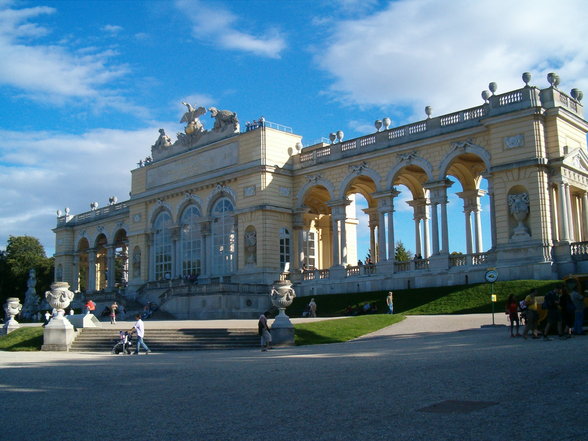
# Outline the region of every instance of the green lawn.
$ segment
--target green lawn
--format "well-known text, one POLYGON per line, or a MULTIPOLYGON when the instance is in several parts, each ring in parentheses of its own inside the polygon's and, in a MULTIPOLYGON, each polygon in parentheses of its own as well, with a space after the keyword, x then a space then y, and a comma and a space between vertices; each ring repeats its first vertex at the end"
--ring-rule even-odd
MULTIPOLYGON (((411 315, 420 314, 428 315, 445 314, 492 313, 491 293, 492 289, 497 296, 496 311, 503 311, 506 299, 511 292, 520 300, 533 288, 537 289, 541 296, 560 281, 520 280, 518 281, 496 282, 493 287, 489 284, 466 285, 446 287, 424 288, 405 290, 394 290, 394 312, 411 315)), ((329 317, 346 315, 346 307, 358 308, 367 303, 375 305, 379 313, 384 313, 387 309, 385 302, 387 291, 377 291, 373 292, 345 294, 333 294, 313 296, 317 304, 317 315, 329 317)), ((310 296, 296 298, 286 313, 291 317, 301 317, 304 308, 310 300, 310 296)))
POLYGON ((40 350, 43 343, 43 334, 44 328, 39 326, 40 327, 24 327, 16 330, 7 335, 0 336, 0 350, 11 351, 36 351, 40 350))
POLYGON ((299 324, 295 325, 295 345, 301 345, 344 342, 378 330, 403 320, 404 315, 373 314, 333 320, 329 320, 299 324))

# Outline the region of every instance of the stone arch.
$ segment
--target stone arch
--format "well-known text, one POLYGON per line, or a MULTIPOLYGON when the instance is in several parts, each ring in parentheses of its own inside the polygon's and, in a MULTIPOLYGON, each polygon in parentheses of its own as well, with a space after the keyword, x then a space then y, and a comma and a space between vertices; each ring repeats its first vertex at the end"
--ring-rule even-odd
POLYGON ((206 208, 206 214, 210 213, 216 201, 223 197, 227 197, 232 203, 236 210, 237 204, 237 198, 236 194, 233 189, 227 186, 223 185, 217 184, 215 188, 208 196, 205 204, 206 208))
POLYGON ((85 237, 85 229, 82 233, 82 236, 78 239, 77 244, 77 251, 82 251, 86 250, 90 248, 90 243, 87 237, 85 237))
POLYGON ((329 196, 329 200, 334 200, 336 191, 334 185, 329 181, 323 178, 319 175, 314 176, 307 176, 308 181, 299 191, 297 195, 297 208, 302 208, 304 204, 304 198, 307 192, 314 187, 318 187, 323 186, 327 191, 329 196))
POLYGON ((195 195, 187 193, 185 196, 183 201, 178 205, 177 210, 176 217, 179 223, 184 211, 191 205, 195 205, 202 217, 203 209, 203 202, 201 198, 195 195))
POLYGON ((388 173, 385 181, 387 188, 392 189, 396 178, 401 171, 403 169, 410 166, 415 166, 421 168, 426 175, 428 181, 433 181, 433 168, 429 161, 419 156, 415 151, 411 153, 398 155, 400 160, 388 173))
POLYGON ((480 158, 486 167, 486 171, 491 171, 491 155, 486 149, 481 146, 476 144, 471 140, 467 140, 462 142, 455 142, 451 144, 451 149, 447 155, 443 159, 440 164, 438 180, 444 179, 453 160, 464 154, 469 154, 474 155, 480 158))
MULTIPOLYGON (((356 166, 350 166, 351 173, 350 173, 344 178, 339 187, 339 194, 338 198, 340 199, 344 198, 347 192, 348 188, 354 180, 362 177, 371 179, 374 183, 376 192, 381 190, 381 181, 382 179, 378 172, 373 169, 369 168, 365 162, 361 164, 356 166)), ((368 195, 361 193, 367 198, 368 195)))
POLYGON ((174 221, 173 210, 170 204, 160 199, 160 200, 150 208, 148 216, 149 221, 149 225, 152 226, 155 220, 160 213, 164 211, 167 211, 171 217, 173 223, 174 221))

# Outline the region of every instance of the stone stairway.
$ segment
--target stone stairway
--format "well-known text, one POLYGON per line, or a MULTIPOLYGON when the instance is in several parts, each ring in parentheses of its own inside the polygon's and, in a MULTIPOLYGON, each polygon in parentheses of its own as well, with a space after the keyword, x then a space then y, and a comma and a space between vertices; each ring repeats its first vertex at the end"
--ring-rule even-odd
MULTIPOLYGON (((145 342, 153 352, 186 351, 247 348, 259 347, 260 342, 256 329, 149 329, 146 333, 145 342)), ((75 352, 110 352, 115 344, 118 337, 118 331, 112 329, 84 328, 80 332, 69 350, 75 352)))

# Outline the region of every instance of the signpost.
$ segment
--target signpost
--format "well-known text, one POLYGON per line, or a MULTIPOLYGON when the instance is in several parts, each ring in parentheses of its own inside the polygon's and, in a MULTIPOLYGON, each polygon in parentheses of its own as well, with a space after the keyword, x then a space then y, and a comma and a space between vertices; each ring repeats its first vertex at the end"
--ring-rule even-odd
POLYGON ((497 280, 498 274, 495 268, 488 268, 487 272, 485 274, 485 278, 487 282, 491 284, 491 290, 492 312, 492 325, 495 326, 495 304, 497 300, 497 296, 494 293, 494 282, 497 280))

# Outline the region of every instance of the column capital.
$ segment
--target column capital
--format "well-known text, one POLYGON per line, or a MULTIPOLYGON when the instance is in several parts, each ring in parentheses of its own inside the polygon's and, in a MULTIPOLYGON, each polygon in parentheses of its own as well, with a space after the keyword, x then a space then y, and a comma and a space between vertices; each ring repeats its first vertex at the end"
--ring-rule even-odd
POLYGON ((425 198, 419 198, 411 201, 407 201, 407 204, 412 207, 414 211, 414 215, 413 220, 423 220, 428 218, 426 209, 429 201, 425 198))

